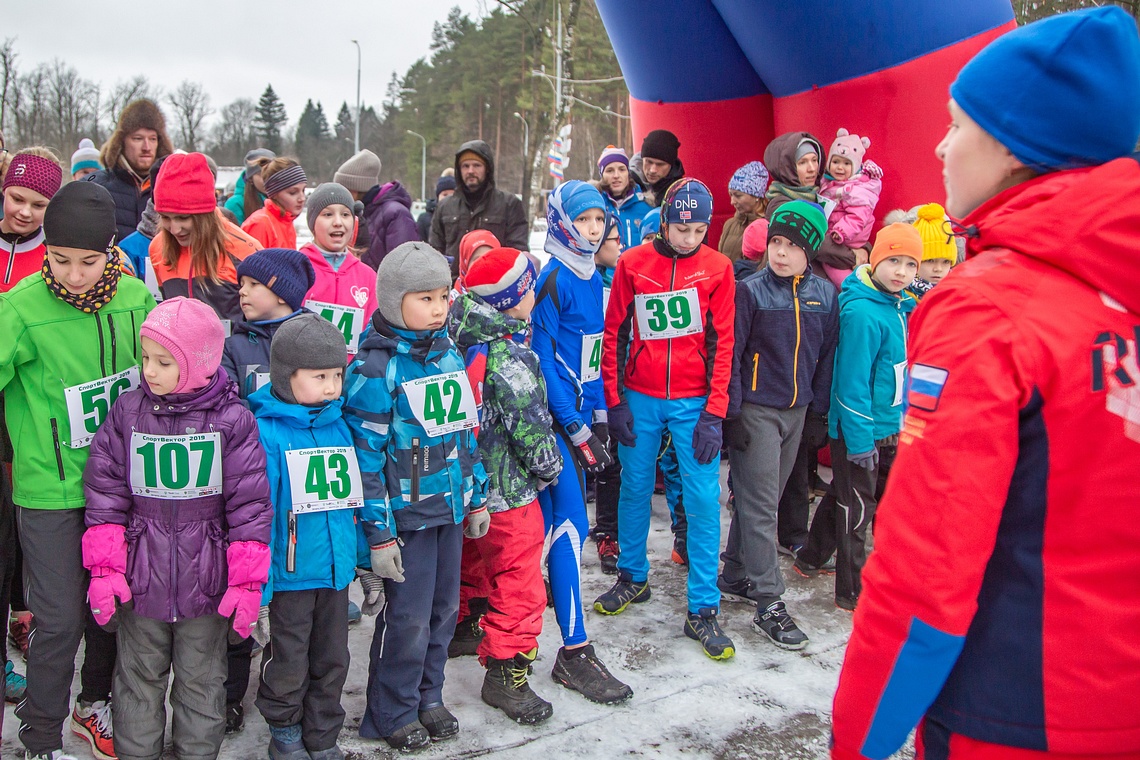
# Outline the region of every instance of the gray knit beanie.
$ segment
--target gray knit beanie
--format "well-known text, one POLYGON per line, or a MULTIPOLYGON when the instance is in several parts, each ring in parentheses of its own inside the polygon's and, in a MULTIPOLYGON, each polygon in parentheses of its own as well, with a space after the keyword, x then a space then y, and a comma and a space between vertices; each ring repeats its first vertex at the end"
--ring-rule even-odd
POLYGON ((305 312, 287 320, 278 328, 271 343, 270 379, 273 390, 279 398, 289 403, 297 403, 291 388, 290 379, 297 369, 318 369, 345 368, 347 361, 347 350, 344 336, 334 325, 315 313, 305 312))
POLYGON ((314 190, 307 200, 306 207, 307 224, 310 231, 314 230, 315 223, 321 212, 330 205, 345 205, 351 213, 356 213, 355 206, 356 202, 349 191, 342 185, 335 183, 323 183, 314 190))
POLYGON ((368 149, 364 149, 344 162, 334 174, 334 182, 341 185, 350 191, 363 193, 378 185, 382 166, 380 158, 368 149))
POLYGON ((390 252, 382 260, 377 270, 376 294, 379 312, 389 324, 401 329, 407 329, 402 316, 402 301, 405 293, 426 291, 451 286, 451 269, 445 257, 429 245, 421 242, 405 242, 390 252))

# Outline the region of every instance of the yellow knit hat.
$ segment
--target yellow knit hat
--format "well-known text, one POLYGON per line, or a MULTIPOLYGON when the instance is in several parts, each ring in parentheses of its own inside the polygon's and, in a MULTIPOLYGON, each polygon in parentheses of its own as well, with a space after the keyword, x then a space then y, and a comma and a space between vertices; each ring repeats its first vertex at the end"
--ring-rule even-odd
POLYGON ((949 231, 949 223, 946 218, 945 209, 938 203, 929 203, 919 208, 914 226, 919 231, 923 246, 923 261, 943 259, 956 263, 958 258, 958 249, 955 241, 949 231))

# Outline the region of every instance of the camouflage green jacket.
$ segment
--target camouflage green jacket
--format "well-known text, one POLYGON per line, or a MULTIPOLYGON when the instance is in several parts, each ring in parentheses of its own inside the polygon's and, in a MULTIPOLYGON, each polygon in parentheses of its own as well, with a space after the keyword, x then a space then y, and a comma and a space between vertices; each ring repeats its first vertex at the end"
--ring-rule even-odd
POLYGON ((489 476, 488 509, 493 513, 524 506, 536 499, 539 481, 553 481, 562 469, 562 460, 553 431, 553 426, 537 356, 526 346, 513 339, 511 334, 526 331, 525 323, 498 312, 476 295, 468 293, 457 299, 452 306, 450 331, 462 355, 473 345, 488 343, 488 356, 482 396, 483 406, 478 445, 484 466, 489 476))

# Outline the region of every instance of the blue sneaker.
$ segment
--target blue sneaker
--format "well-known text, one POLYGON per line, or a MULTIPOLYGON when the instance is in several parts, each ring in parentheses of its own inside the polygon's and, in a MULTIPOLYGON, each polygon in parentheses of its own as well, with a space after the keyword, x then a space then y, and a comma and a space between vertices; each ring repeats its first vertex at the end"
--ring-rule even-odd
POLYGON ((360 607, 353 601, 349 601, 348 608, 348 620, 349 624, 359 623, 362 618, 362 612, 360 607))
POLYGON ((25 694, 27 682, 25 677, 15 672, 13 661, 7 660, 5 667, 5 701, 14 704, 19 703, 23 698, 25 694))

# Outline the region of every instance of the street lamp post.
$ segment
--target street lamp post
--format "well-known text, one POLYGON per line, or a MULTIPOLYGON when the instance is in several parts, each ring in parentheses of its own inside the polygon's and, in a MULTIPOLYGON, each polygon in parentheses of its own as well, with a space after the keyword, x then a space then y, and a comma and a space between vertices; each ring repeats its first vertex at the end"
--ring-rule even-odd
POLYGON ((525 181, 527 164, 530 160, 529 153, 529 125, 526 119, 517 111, 512 114, 521 121, 524 127, 524 144, 523 148, 524 162, 520 190, 520 194, 525 196, 525 181))
POLYGON ((426 202, 426 139, 420 134, 411 130, 406 130, 408 134, 412 135, 420 139, 422 144, 421 165, 421 199, 426 202))
POLYGON ((353 38, 352 43, 357 46, 358 56, 357 81, 356 102, 356 112, 354 136, 354 154, 360 152, 360 129, 361 107, 361 49, 358 41, 353 38))

